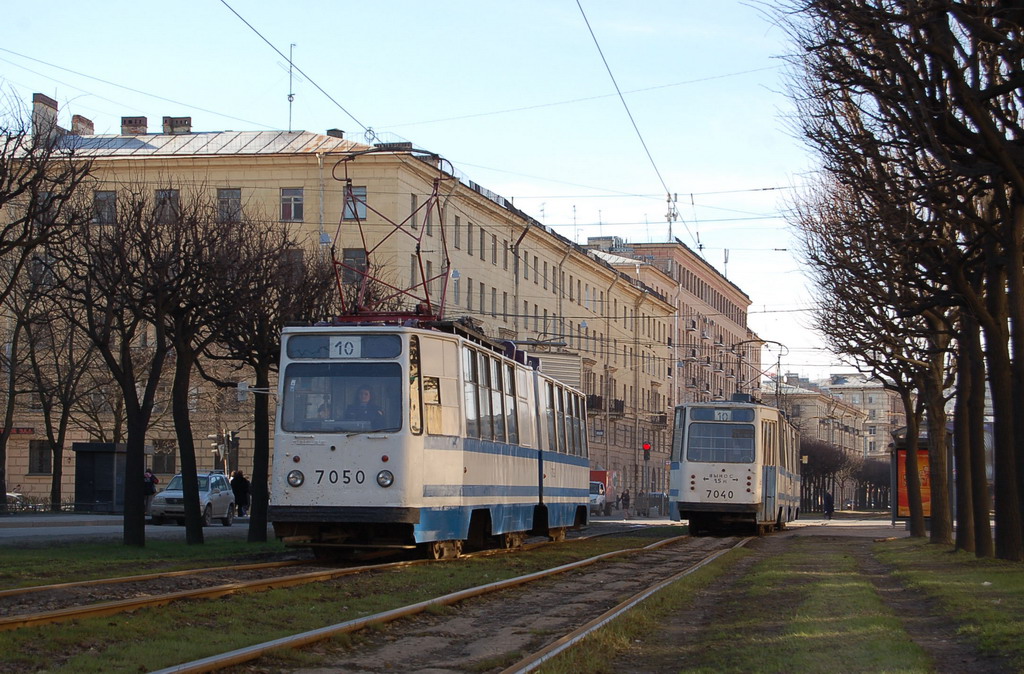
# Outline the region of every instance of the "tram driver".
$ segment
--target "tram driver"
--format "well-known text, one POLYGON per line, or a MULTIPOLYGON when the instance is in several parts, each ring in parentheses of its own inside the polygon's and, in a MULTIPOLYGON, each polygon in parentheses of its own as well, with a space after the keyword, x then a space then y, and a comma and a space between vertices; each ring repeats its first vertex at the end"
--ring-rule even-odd
POLYGON ((358 389, 356 399, 346 410, 346 420, 367 422, 372 427, 376 427, 383 419, 383 412, 376 404, 373 400, 373 394, 369 387, 364 385, 358 389))

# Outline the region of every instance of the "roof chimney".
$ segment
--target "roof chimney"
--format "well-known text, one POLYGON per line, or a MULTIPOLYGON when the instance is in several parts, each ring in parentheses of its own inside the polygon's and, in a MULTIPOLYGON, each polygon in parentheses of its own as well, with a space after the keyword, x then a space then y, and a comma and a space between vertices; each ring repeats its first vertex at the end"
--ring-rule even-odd
POLYGON ((187 134, 191 132, 191 117, 174 117, 164 116, 162 120, 163 124, 163 133, 169 135, 187 134))
POLYGON ((330 129, 326 131, 326 135, 332 137, 343 139, 344 137, 344 131, 339 129, 330 129))
POLYGON ((81 136, 94 135, 94 125, 92 121, 78 114, 72 116, 72 134, 81 136))
POLYGON ((121 117, 121 135, 143 135, 147 133, 148 129, 146 116, 140 117, 121 117))
POLYGON ((33 133, 36 137, 41 135, 50 136, 59 130, 57 123, 58 104, 55 100, 41 93, 35 93, 33 96, 32 127, 33 133))

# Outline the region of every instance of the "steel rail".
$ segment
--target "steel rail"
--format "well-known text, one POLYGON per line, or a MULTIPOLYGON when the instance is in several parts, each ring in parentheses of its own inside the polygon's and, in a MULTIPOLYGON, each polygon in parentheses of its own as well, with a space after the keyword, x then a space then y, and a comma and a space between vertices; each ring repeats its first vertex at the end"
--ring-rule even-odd
POLYGON ((153 674, 187 674, 213 671, 251 661, 279 649, 300 647, 342 634, 359 630, 372 625, 382 624, 423 612, 433 607, 450 605, 470 598, 521 585, 550 576, 591 565, 607 559, 644 550, 651 550, 690 537, 678 536, 640 548, 631 548, 610 552, 545 570, 452 593, 395 609, 276 639, 155 671, 153 674))
POLYGON ((237 582, 205 588, 186 590, 160 595, 127 599, 38 613, 4 617, 0 619, 0 631, 5 631, 83 618, 104 616, 141 608, 165 605, 182 599, 215 598, 231 594, 295 586, 373 570, 416 564, 421 562, 413 561, 385 565, 361 566, 311 572, 280 577, 237 582))
POLYGON ((143 581, 185 576, 195 574, 242 570, 253 570, 269 568, 281 568, 289 566, 308 565, 315 562, 309 560, 291 560, 287 561, 256 563, 195 569, 187 569, 119 577, 66 582, 48 585, 33 586, 0 590, 0 598, 15 596, 46 591, 67 589, 77 587, 87 587, 143 581))
POLYGON ((656 593, 705 566, 719 557, 747 544, 753 537, 749 537, 739 541, 734 547, 714 552, 695 564, 665 580, 661 581, 638 593, 596 618, 501 672, 500 674, 524 674, 532 671, 546 661, 563 652, 656 593))

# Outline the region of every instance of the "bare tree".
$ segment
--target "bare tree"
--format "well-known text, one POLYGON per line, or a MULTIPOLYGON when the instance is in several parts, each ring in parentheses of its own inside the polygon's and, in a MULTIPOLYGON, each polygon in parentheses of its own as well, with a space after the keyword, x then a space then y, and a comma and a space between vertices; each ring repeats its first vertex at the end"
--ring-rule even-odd
POLYGON ((919 272, 933 284, 948 284, 951 293, 931 296, 936 305, 954 302, 982 325, 996 421, 996 555, 1009 559, 1024 559, 1020 499, 1024 483, 1024 437, 1013 421, 1024 417, 1024 273, 1019 262, 1024 252, 1024 170, 1019 90, 1024 74, 1021 10, 996 3, 931 2, 894 4, 880 0, 801 0, 786 3, 779 12, 798 49, 793 61, 804 79, 796 99, 808 105, 800 112, 806 136, 825 158, 824 170, 839 176, 849 176, 848 165, 865 165, 864 155, 873 160, 868 166, 890 178, 871 192, 863 182, 851 183, 878 202, 898 200, 915 212, 914 227, 907 231, 904 243, 919 252, 919 272), (961 283, 956 269, 966 261, 981 265, 984 285, 961 283))
MULTIPOLYGON (((36 119, 34 129, 28 124, 29 114, 10 97, 0 114, 0 213, 0 257, 7 266, 5 280, 0 285, 0 303, 4 305, 34 254, 44 250, 49 243, 80 223, 82 213, 72 208, 76 191, 89 175, 90 163, 79 160, 74 144, 61 135, 60 130, 53 121, 36 119)), ((6 449, 12 426, 9 419, 0 433, 0 491, 6 492, 6 449)), ((0 505, 0 512, 6 512, 6 499, 0 505)))
MULTIPOLYGON (((277 370, 280 357, 280 330, 288 322, 312 322, 332 316, 340 306, 334 265, 318 248, 300 245, 285 228, 254 217, 253 226, 248 228, 240 252, 252 271, 250 282, 260 300, 227 318, 225 328, 213 348, 207 349, 206 357, 212 361, 225 360, 234 361, 251 369, 255 378, 253 387, 255 391, 253 422, 254 442, 249 541, 262 542, 266 540, 271 419, 270 394, 271 373, 277 370)), ((220 381, 223 386, 230 382, 220 381)))
POLYGON ((117 216, 113 222, 89 222, 55 243, 53 250, 57 262, 54 267, 65 319, 90 340, 120 391, 126 422, 125 506, 123 540, 126 545, 144 546, 145 542, 145 523, 143 481, 146 434, 152 417, 166 357, 172 348, 166 330, 167 316, 178 300, 176 293, 180 256, 173 240, 166 236, 163 214, 145 194, 122 190, 118 195, 117 216))

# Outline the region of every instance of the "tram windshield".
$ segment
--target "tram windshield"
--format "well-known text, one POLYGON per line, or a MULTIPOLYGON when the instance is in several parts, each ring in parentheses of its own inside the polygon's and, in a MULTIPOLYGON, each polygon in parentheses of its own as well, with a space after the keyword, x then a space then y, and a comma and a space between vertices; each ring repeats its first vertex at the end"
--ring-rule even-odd
POLYGON ((317 362, 313 363, 292 363, 286 367, 281 426, 282 430, 293 432, 340 432, 399 431, 402 427, 402 377, 400 363, 360 362, 331 363, 317 362))
POLYGON ((723 463, 750 463, 754 461, 755 455, 754 445, 755 437, 753 424, 691 422, 687 428, 687 460, 694 462, 723 463))

